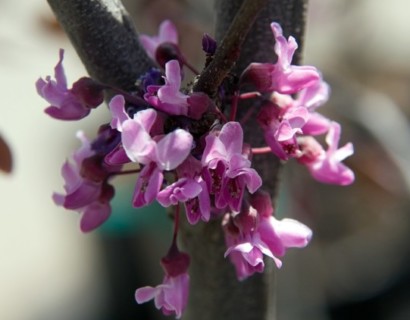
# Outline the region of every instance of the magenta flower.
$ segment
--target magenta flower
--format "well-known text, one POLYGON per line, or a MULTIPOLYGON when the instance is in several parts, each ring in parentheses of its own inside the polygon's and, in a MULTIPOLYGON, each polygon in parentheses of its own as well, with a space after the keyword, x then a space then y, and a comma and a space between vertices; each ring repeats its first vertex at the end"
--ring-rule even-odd
POLYGON ((328 145, 328 150, 325 152, 317 141, 310 137, 301 139, 300 143, 303 155, 298 160, 300 163, 305 164, 314 178, 319 181, 325 183, 341 185, 348 185, 354 182, 355 177, 353 171, 340 162, 354 153, 353 146, 350 142, 338 149, 341 128, 339 124, 335 122, 332 122, 328 133, 326 137, 326 142, 328 145))
POLYGON ((257 226, 254 230, 236 235, 230 235, 229 232, 225 232, 226 243, 228 248, 225 253, 225 257, 229 256, 235 268, 239 280, 243 280, 256 272, 262 273, 264 269, 263 255, 265 255, 273 260, 278 268, 281 268, 282 262, 279 258, 285 255, 287 248, 300 248, 304 247, 309 243, 312 236, 312 231, 305 225, 293 219, 284 219, 280 221, 272 216, 266 217, 261 216, 257 226))
POLYGON ((269 254, 264 253, 273 259, 278 268, 282 267, 282 262, 278 257, 284 256, 287 248, 303 248, 309 243, 312 236, 312 231, 305 225, 293 219, 289 219, 277 220, 274 216, 268 217, 261 217, 257 230, 261 240, 269 250, 269 254))
POLYGON ((64 55, 64 50, 60 49, 59 54, 60 58, 55 68, 55 81, 48 75, 45 80, 39 78, 36 83, 37 93, 51 104, 45 111, 49 115, 54 118, 64 120, 78 120, 83 118, 89 114, 92 108, 99 106, 103 101, 103 87, 98 84, 91 79, 84 77, 74 83, 72 89, 68 89, 64 69, 62 63, 64 55))
POLYGON ((194 93, 190 95, 186 95, 180 92, 181 82, 182 79, 180 65, 177 60, 170 60, 165 65, 165 83, 163 86, 151 85, 147 88, 148 92, 144 96, 146 101, 157 109, 171 115, 183 115, 195 119, 199 119, 208 108, 210 101, 207 95, 200 93, 194 93))
POLYGON ((295 101, 295 105, 306 107, 310 114, 309 118, 307 122, 303 127, 303 134, 308 135, 319 135, 327 132, 329 129, 331 121, 329 119, 318 113, 314 111, 326 102, 327 102, 330 92, 330 88, 328 84, 321 80, 314 84, 302 90, 295 101))
POLYGON ((282 29, 278 23, 272 23, 271 26, 275 39, 275 45, 274 49, 277 56, 277 61, 275 64, 265 63, 252 63, 247 67, 242 75, 242 82, 246 83, 249 82, 255 85, 258 91, 264 92, 275 91, 280 93, 293 94, 311 85, 315 82, 320 79, 320 75, 315 67, 309 66, 303 66, 291 65, 292 60, 294 53, 297 48, 297 43, 293 37, 286 39, 283 35, 282 29))
POLYGON ((296 247, 300 248, 306 246, 309 242, 313 232, 307 227, 298 221, 291 219, 278 220, 271 215, 273 211, 271 199, 268 193, 258 190, 256 193, 250 196, 250 201, 255 207, 246 203, 242 207, 241 212, 227 214, 224 219, 223 223, 225 234, 225 240, 228 248, 225 253, 225 257, 229 256, 231 261, 235 267, 238 279, 242 280, 256 272, 263 272, 264 268, 263 254, 273 259, 277 267, 280 268, 282 264, 280 259, 285 253, 287 248, 296 247))
POLYGON ((207 184, 210 193, 215 195, 215 206, 220 209, 224 208, 228 206, 235 211, 239 211, 241 206, 244 191, 246 187, 250 193, 254 192, 262 185, 262 180, 256 171, 250 167, 251 163, 242 152, 243 146, 243 132, 239 123, 235 122, 228 122, 222 128, 218 135, 210 134, 206 137, 206 145, 202 156, 203 176, 207 184))
MULTIPOLYGON (((79 132, 76 136, 81 140, 82 145, 73 155, 71 161, 66 161, 62 168, 62 174, 65 181, 64 189, 66 194, 53 193, 53 199, 56 204, 72 210, 78 211, 81 215, 80 224, 80 228, 83 232, 87 232, 96 228, 106 221, 110 215, 111 209, 109 202, 115 193, 113 187, 106 182, 106 176, 96 180, 96 175, 92 172, 93 179, 85 178, 83 172, 86 170, 84 164, 88 159, 92 159, 94 153, 89 142, 83 133, 79 132)), ((107 175, 108 171, 101 170, 101 168, 97 168, 98 174, 107 175)))
POLYGON ((140 35, 139 39, 144 48, 149 56, 154 60, 156 59, 156 53, 157 49, 161 44, 166 43, 171 43, 177 45, 178 43, 178 35, 177 30, 174 24, 169 20, 165 20, 160 24, 159 29, 159 35, 155 36, 140 35))
POLYGON ((289 105, 282 107, 269 102, 263 106, 258 116, 258 121, 264 131, 265 141, 271 149, 273 153, 281 159, 286 160, 290 157, 297 156, 299 151, 296 136, 296 134, 302 134, 302 129, 308 121, 310 116, 308 111, 305 107, 289 105))
POLYGON ((122 125, 122 143, 128 158, 135 162, 145 165, 138 178, 134 195, 133 203, 135 207, 140 207, 151 203, 157 195, 163 182, 163 170, 173 170, 183 162, 188 156, 191 150, 193 139, 192 135, 183 129, 178 129, 171 132, 161 138, 157 141, 150 137, 149 132, 155 120, 156 112, 151 109, 147 109, 136 114, 133 119, 124 121, 122 125))
POLYGON ((148 301, 154 299, 156 308, 161 310, 166 315, 170 315, 175 314, 177 319, 181 318, 183 310, 185 309, 188 301, 189 283, 189 275, 185 273, 174 277, 168 276, 166 275, 163 280, 163 283, 155 287, 147 286, 136 290, 135 297, 136 301, 140 304, 148 301))
POLYGON ((161 264, 165 272, 165 276, 162 283, 154 288, 149 286, 137 289, 135 295, 136 303, 143 303, 148 301, 154 299, 155 305, 157 309, 161 309, 165 315, 170 315, 174 314, 178 320, 181 317, 182 313, 186 307, 188 301, 189 283, 189 275, 186 273, 189 266, 190 260, 189 256, 185 253, 179 251, 174 241, 167 255, 161 260, 161 264))
POLYGON ((228 249, 225 253, 225 257, 229 256, 230 260, 235 267, 237 278, 241 281, 247 278, 257 272, 261 274, 264 270, 264 265, 263 254, 270 255, 269 249, 266 246, 260 239, 257 233, 246 237, 231 237, 227 234, 225 238, 228 249))

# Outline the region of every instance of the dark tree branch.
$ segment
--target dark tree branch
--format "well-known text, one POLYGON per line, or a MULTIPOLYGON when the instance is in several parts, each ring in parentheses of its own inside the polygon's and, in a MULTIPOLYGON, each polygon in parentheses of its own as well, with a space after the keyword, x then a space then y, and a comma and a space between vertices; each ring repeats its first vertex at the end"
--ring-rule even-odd
POLYGON ((127 13, 119 0, 48 0, 49 4, 61 25, 70 39, 78 54, 91 77, 106 84, 130 91, 134 90, 134 84, 138 77, 149 69, 153 64, 138 41, 137 33, 127 13))
MULTIPOLYGON (((275 320, 275 304, 274 275, 272 263, 267 262, 264 274, 256 274, 241 283, 237 281, 234 269, 229 260, 222 257, 226 249, 220 220, 205 224, 199 224, 194 227, 185 225, 182 233, 183 243, 191 255, 192 262, 190 267, 191 283, 191 294, 188 308, 184 319, 193 320, 221 319, 226 320, 275 320)), ((306 4, 306 0, 269 0, 268 4, 260 12, 240 48, 240 57, 231 71, 238 76, 250 62, 274 62, 276 58, 274 51, 274 38, 270 28, 270 22, 277 21, 282 25, 285 35, 294 35, 300 45, 302 37, 306 4)), ((259 173, 263 179, 263 185, 275 199, 279 183, 278 178, 281 165, 278 158, 272 154, 253 157, 253 165, 259 173)), ((216 7, 217 14, 216 37, 217 41, 224 39, 226 30, 235 33, 230 27, 234 20, 241 21, 239 17, 241 5, 246 2, 238 0, 216 0, 216 7)), ((256 121, 249 121, 244 128, 246 141, 255 146, 260 146, 264 144, 263 133, 259 131, 256 121)), ((211 72, 218 80, 213 82, 210 75, 211 87, 219 80, 218 74, 222 77, 226 75, 217 64, 211 72)), ((238 117, 247 112, 251 102, 239 106, 238 117)), ((294 63, 300 59, 300 51, 295 58, 294 63)))
POLYGON ((255 19, 260 11, 265 7, 269 0, 244 0, 237 14, 224 35, 224 37, 219 46, 212 61, 206 69, 202 72, 193 88, 194 91, 199 91, 207 93, 211 98, 216 93, 217 89, 235 64, 238 61, 240 53, 240 49, 255 19))

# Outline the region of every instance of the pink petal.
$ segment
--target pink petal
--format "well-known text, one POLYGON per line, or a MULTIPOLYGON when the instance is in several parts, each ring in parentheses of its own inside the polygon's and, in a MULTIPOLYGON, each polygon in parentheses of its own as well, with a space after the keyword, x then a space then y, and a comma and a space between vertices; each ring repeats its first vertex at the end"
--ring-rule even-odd
POLYGON ((81 208, 95 201, 99 196, 101 192, 101 184, 86 180, 85 179, 77 189, 70 193, 66 195, 64 203, 64 207, 67 209, 76 209, 81 208))
POLYGON ((226 152, 229 158, 234 154, 238 153, 241 154, 243 145, 243 131, 241 125, 237 122, 227 122, 222 128, 220 132, 218 137, 225 146, 226 152))
POLYGON ((135 188, 133 198, 133 206, 137 208, 145 206, 153 202, 155 199, 162 185, 163 179, 163 173, 153 162, 143 168, 138 177, 135 188))
POLYGON ((137 303, 141 304, 153 299, 158 294, 161 289, 155 288, 150 286, 146 286, 136 290, 135 294, 135 298, 137 302, 137 303))
POLYGON ((107 203, 94 202, 85 208, 85 210, 82 215, 80 222, 80 228, 82 232, 88 232, 93 230, 98 227, 108 219, 111 213, 111 206, 107 203))
POLYGON ((165 20, 160 24, 159 29, 159 40, 162 42, 170 42, 176 44, 178 44, 178 35, 177 30, 174 24, 169 20, 165 20))
POLYGON ((122 143, 128 157, 130 159, 134 162, 137 162, 143 164, 147 164, 152 161, 155 157, 155 150, 156 144, 152 139, 150 135, 145 129, 142 124, 133 120, 126 120, 122 125, 122 143))
POLYGON ((117 95, 113 97, 109 103, 109 108, 110 110, 112 115, 111 126, 113 129, 116 129, 121 132, 122 130, 122 123, 125 121, 130 119, 128 115, 125 111, 125 100, 123 96, 121 95, 117 95))
POLYGON ((295 247, 300 248, 304 247, 310 242, 312 235, 312 230, 305 225, 293 219, 286 218, 282 220, 278 221, 274 217, 270 217, 271 222, 274 226, 276 233, 283 245, 287 248, 295 247))
POLYGON ((168 134, 157 143, 156 153, 157 155, 157 165, 163 170, 173 170, 178 166, 187 158, 191 151, 193 140, 192 135, 188 132, 182 129, 178 129, 168 134))

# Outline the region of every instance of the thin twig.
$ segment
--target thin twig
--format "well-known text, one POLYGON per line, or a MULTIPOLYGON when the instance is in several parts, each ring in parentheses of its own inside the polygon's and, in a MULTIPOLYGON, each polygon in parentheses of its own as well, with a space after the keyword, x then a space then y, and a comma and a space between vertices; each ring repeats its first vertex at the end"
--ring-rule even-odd
POLYGON ((240 48, 244 41, 252 25, 258 14, 268 2, 268 0, 245 0, 239 10, 236 16, 218 48, 212 61, 199 77, 193 88, 193 91, 201 91, 206 93, 210 96, 214 96, 217 89, 238 60, 240 55, 240 48))

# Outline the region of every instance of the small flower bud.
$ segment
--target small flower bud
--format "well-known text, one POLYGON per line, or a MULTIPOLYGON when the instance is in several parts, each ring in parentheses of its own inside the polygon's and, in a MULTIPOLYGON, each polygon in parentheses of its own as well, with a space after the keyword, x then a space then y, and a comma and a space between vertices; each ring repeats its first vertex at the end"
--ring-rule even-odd
POLYGON ((217 48, 217 44, 216 42, 210 35, 205 33, 202 39, 202 48, 205 53, 209 55, 214 55, 217 48))

